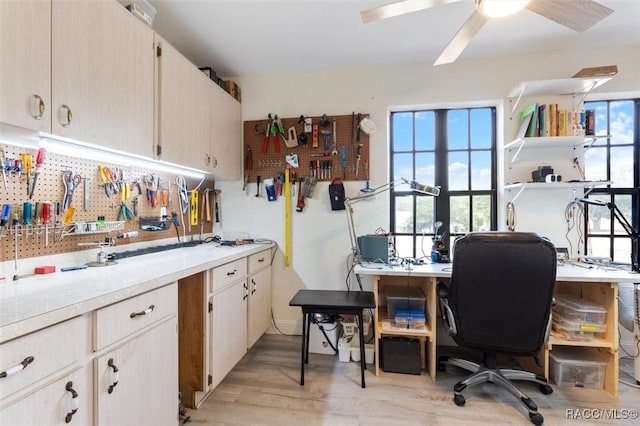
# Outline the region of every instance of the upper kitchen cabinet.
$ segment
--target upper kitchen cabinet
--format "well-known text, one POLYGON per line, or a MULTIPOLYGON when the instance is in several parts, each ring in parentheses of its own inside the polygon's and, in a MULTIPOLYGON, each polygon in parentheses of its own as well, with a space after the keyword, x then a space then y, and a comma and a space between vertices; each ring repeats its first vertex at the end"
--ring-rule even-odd
POLYGON ((51 82, 50 78, 51 56, 51 3, 47 1, 0 1, 0 122, 7 123, 38 131, 51 132, 51 82))
POLYGON ((166 161, 193 167, 205 171, 211 171, 211 155, 209 151, 210 130, 209 121, 209 108, 210 80, 188 60, 160 36, 156 35, 156 57, 158 115, 159 129, 156 152, 156 158, 166 161))
POLYGON ((51 52, 52 112, 51 132, 57 135, 149 157, 153 156, 154 118, 154 32, 141 23, 115 0, 52 0, 51 52))
POLYGON ((212 96, 211 119, 211 131, 210 150, 212 154, 212 160, 213 172, 216 177, 221 179, 238 180, 241 178, 242 165, 241 166, 242 150, 242 133, 241 110, 240 103, 217 85, 213 85, 212 96))

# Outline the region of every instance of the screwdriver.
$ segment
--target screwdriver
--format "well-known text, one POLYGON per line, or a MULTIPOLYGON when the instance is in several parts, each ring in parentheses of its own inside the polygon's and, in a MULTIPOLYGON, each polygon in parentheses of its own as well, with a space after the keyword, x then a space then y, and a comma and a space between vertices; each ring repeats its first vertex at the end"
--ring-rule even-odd
POLYGON ((34 176, 33 185, 29 194, 29 199, 32 199, 33 195, 37 182, 40 171, 40 168, 44 162, 45 158, 46 151, 45 148, 40 148, 38 151, 36 158, 36 170, 34 176))
POLYGON ((27 187, 27 195, 29 195, 30 189, 31 174, 32 166, 32 155, 29 153, 24 153, 26 154, 22 154, 22 159, 24 171, 26 175, 27 187))

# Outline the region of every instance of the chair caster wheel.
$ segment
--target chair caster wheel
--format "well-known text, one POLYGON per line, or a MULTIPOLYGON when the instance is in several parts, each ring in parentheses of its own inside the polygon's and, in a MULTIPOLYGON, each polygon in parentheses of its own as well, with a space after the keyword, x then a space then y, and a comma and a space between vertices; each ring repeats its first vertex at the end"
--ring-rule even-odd
POLYGON ((466 401, 464 396, 456 394, 455 396, 454 394, 454 402, 457 406, 461 407, 464 406, 466 401))
POLYGON ((547 384, 543 385, 540 385, 540 390, 542 394, 547 395, 553 393, 553 390, 551 386, 547 384))
POLYGON ((544 419, 542 415, 538 413, 532 414, 534 413, 529 413, 529 416, 531 421, 534 425, 539 426, 543 424, 544 419))

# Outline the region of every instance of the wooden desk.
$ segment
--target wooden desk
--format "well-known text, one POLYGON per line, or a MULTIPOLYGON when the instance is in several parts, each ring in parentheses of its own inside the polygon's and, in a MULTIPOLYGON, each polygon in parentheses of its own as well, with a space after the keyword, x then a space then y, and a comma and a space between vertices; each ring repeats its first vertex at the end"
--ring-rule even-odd
MULTIPOLYGON (((436 380, 436 327, 438 316, 436 284, 439 279, 450 279, 452 264, 436 264, 412 265, 410 269, 386 266, 379 264, 362 264, 355 267, 355 273, 361 276, 373 276, 373 291, 376 303, 374 329, 375 353, 379 355, 379 341, 381 337, 390 335, 418 337, 427 341, 425 357, 425 364, 431 379, 436 380), (398 330, 391 327, 392 319, 387 318, 386 307, 382 299, 385 286, 410 285, 420 287, 426 297, 426 324, 422 330, 398 330)), ((549 354, 555 346, 569 346, 582 348, 582 350, 595 353, 607 360, 605 386, 605 390, 616 397, 618 392, 618 282, 640 282, 640 275, 624 271, 586 268, 567 265, 557 267, 556 280, 556 293, 571 294, 601 305, 607 309, 606 323, 607 329, 604 338, 585 341, 569 340, 553 331, 541 355, 544 364, 542 368, 537 367, 533 361, 523 360, 523 367, 549 378, 549 354)), ((380 372, 379 357, 376 356, 375 371, 377 376, 380 372)))
POLYGON ((304 373, 305 363, 308 363, 309 339, 309 330, 311 321, 310 314, 315 313, 338 314, 354 314, 358 319, 358 325, 360 341, 361 379, 361 387, 365 388, 364 370, 366 369, 364 346, 363 319, 363 308, 375 308, 374 293, 366 291, 342 291, 316 290, 302 289, 294 296, 289 303, 290 306, 300 306, 303 314, 303 326, 301 358, 301 372, 300 385, 304 386, 304 373))

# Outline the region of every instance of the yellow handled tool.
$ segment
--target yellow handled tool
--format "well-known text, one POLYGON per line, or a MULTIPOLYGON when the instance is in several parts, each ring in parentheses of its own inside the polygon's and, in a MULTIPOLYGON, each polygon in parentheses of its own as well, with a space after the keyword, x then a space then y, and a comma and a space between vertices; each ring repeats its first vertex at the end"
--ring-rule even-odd
POLYGON ((190 192, 190 224, 193 226, 198 225, 198 204, 199 192, 195 189, 190 192))

